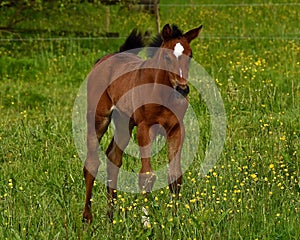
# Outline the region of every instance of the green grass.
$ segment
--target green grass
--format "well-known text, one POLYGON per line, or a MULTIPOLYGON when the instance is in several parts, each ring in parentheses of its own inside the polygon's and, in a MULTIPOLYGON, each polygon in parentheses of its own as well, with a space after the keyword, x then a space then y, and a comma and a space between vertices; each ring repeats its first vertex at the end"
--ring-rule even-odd
MULTIPOLYGON (((300 187, 299 183, 300 173, 299 147, 300 143, 300 93, 299 76, 300 72, 299 5, 273 6, 222 6, 161 7, 161 23, 174 22, 186 30, 203 23, 204 27, 201 37, 192 44, 195 60, 200 63, 215 80, 224 102, 227 118, 227 135, 225 145, 219 160, 206 177, 200 178, 198 174, 209 139, 209 116, 205 105, 195 92, 191 92, 191 103, 199 116, 201 136, 198 156, 184 175, 184 181, 180 200, 171 202, 168 189, 161 189, 154 192, 145 199, 139 194, 119 192, 114 224, 110 224, 105 217, 106 201, 104 184, 97 182, 94 190, 93 203, 94 222, 90 226, 82 225, 81 219, 84 203, 85 188, 82 170, 82 163, 77 154, 72 133, 72 110, 78 89, 97 58, 108 52, 116 51, 124 39, 75 39, 71 36, 63 40, 35 40, 35 37, 43 38, 56 37, 49 32, 36 35, 29 41, 0 41, 0 111, 1 115, 0 126, 0 239, 205 239, 300 239, 300 187), (148 206, 151 220, 151 227, 144 229, 141 222, 142 206, 148 206)), ((37 28, 57 30, 69 30, 80 31, 83 25, 89 34, 97 33, 104 28, 99 12, 90 5, 80 5, 77 11, 73 9, 49 17, 50 21, 40 15, 35 19, 37 28), (84 15, 90 15, 92 22, 85 21, 84 15), (75 22, 74 15, 82 13, 75 22)), ((114 7, 112 11, 111 30, 125 37, 136 24, 140 29, 155 31, 154 19, 148 14, 114 7)), ((139 161, 125 157, 124 168, 138 170, 139 161)), ((2 33, 1 38, 17 38, 14 34, 2 33)), ((240 1, 217 1, 221 3, 240 3, 240 1)), ((19 27, 28 28, 29 23, 23 22, 19 27)), ((25 34, 21 36, 26 39, 33 36, 25 34)), ((102 144, 107 147, 109 137, 102 144)))

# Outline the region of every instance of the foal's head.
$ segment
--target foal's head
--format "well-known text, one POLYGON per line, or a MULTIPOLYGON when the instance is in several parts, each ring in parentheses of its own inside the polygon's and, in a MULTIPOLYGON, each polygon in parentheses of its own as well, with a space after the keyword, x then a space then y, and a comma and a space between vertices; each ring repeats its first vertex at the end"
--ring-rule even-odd
POLYGON ((192 50, 190 46, 191 41, 197 37, 199 33, 202 28, 202 25, 199 27, 191 30, 186 33, 184 33, 175 26, 173 24, 172 28, 169 24, 166 24, 163 29, 161 35, 162 42, 161 46, 159 53, 159 58, 160 64, 163 64, 164 68, 168 70, 168 73, 170 84, 172 87, 180 91, 188 90, 187 82, 188 74, 189 63, 192 56, 192 50))

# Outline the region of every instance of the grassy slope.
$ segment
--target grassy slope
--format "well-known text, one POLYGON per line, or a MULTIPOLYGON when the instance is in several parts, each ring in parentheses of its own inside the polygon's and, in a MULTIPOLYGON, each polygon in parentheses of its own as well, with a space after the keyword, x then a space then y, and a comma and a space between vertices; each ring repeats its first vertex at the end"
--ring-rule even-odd
MULTIPOLYGON (((228 120, 227 140, 219 162, 206 178, 199 178, 197 173, 201 159, 197 159, 185 175, 182 196, 178 203, 170 202, 168 191, 164 189, 155 192, 146 200, 140 196, 121 192, 118 197, 119 212, 116 216, 116 224, 110 225, 105 218, 105 188, 102 183, 96 183, 93 209, 95 222, 89 227, 82 229, 81 216, 84 199, 84 183, 82 175, 82 163, 78 158, 73 142, 71 120, 73 103, 80 85, 97 57, 117 49, 124 39, 104 40, 82 40, 1 42, 0 49, 1 60, 0 103, 0 159, 1 165, 0 186, 0 239, 90 238, 101 239, 144 239, 148 236, 157 239, 300 239, 299 220, 299 169, 299 104, 300 42, 294 35, 299 33, 299 6, 264 6, 248 7, 222 6, 190 7, 176 6, 169 8, 161 6, 161 23, 175 22, 186 30, 201 23, 205 26, 201 37, 193 43, 195 59, 215 78, 224 101, 228 120), (151 211, 152 227, 144 231, 140 222, 142 205, 148 205, 151 211)), ((61 30, 70 29, 81 30, 82 26, 92 32, 101 32, 103 19, 100 9, 95 9, 88 4, 69 11, 70 15, 61 13, 45 18, 37 18, 35 26, 61 30)), ((124 10, 120 13, 116 7, 110 13, 118 17, 111 19, 111 31, 124 36, 135 26, 155 31, 154 20, 148 15, 124 10)), ((198 99, 194 93, 191 103, 196 107, 198 99)), ((205 106, 199 105, 200 114, 205 113, 205 106)), ((203 135, 203 146, 208 142, 203 135)), ((225 1, 229 3, 240 3, 240 1, 225 1)), ((50 37, 44 33, 37 37, 50 37)), ((204 155, 202 149, 198 155, 204 155)))

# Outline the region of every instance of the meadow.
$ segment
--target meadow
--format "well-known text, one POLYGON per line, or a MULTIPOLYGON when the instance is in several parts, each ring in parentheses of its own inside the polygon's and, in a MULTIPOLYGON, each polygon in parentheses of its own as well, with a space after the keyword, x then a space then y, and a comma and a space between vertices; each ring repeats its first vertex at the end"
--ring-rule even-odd
MULTIPOLYGON (((89 72, 95 60, 107 53, 116 51, 133 27, 155 34, 155 20, 152 15, 135 8, 110 7, 110 31, 119 33, 120 37, 110 38, 98 36, 104 29, 104 6, 84 3, 45 16, 41 13, 35 16, 33 20, 21 22, 19 28, 45 29, 50 31, 17 34, 6 32, 0 32, 0 186, 0 239, 254 239, 300 239, 300 78, 300 3, 283 1, 239 1, 235 0, 213 1, 179 0, 175 1, 161 0, 160 11, 161 25, 174 22, 185 31, 203 23, 204 27, 198 39, 192 43, 194 60, 203 66, 215 81, 224 103, 227 120, 226 140, 220 158, 205 177, 199 175, 200 167, 210 138, 210 126, 208 109, 195 91, 190 93, 190 101, 199 118, 200 134, 199 150, 189 169, 184 174, 183 186, 179 200, 172 201, 167 187, 157 190, 145 198, 140 194, 118 191, 117 207, 113 224, 106 219, 106 186, 100 181, 95 182, 92 210, 95 218, 91 225, 82 224, 82 213, 84 205, 85 187, 82 170, 83 164, 76 150, 72 130, 72 114, 74 102, 79 88, 89 72), (149 209, 151 224, 146 229, 141 222, 143 205, 149 209), (70 30, 64 36, 56 35, 50 30, 70 30), (83 31, 82 35, 78 36, 72 32, 83 31)), ((135 165, 139 167, 139 160, 125 157, 124 167, 130 169, 135 165)), ((0 22, 11 13, 0 8, 0 22)), ((104 139, 103 145, 108 146, 109 136, 104 139)), ((160 156, 153 159, 159 167, 160 156)))

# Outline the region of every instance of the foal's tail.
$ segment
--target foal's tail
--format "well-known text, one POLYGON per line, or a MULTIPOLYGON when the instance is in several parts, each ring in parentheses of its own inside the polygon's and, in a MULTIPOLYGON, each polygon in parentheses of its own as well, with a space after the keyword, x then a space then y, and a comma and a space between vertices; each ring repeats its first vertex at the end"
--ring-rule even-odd
POLYGON ((120 47, 119 52, 122 52, 130 50, 132 51, 129 51, 135 54, 139 54, 138 53, 141 49, 145 47, 143 40, 143 36, 141 32, 140 31, 139 33, 137 29, 133 29, 132 31, 125 41, 125 43, 120 47))

